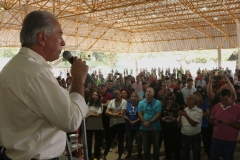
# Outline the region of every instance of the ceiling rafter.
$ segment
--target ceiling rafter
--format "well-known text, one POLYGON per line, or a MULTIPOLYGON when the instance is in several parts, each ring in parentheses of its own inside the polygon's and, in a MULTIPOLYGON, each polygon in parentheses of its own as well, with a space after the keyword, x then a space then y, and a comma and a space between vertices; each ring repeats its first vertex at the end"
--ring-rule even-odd
POLYGON ((236 20, 236 16, 230 11, 226 5, 225 6, 224 0, 217 0, 220 1, 221 4, 224 8, 229 14, 232 18, 235 22, 236 20))
POLYGON ((107 33, 109 29, 111 29, 111 27, 115 24, 111 24, 109 27, 109 28, 108 28, 104 31, 102 35, 100 35, 100 36, 90 47, 89 46, 87 50, 91 49, 103 36, 107 33))
POLYGON ((23 1, 19 0, 5 0, 0 2, 0 46, 20 46, 19 39, 15 37, 18 36, 20 31, 23 18, 30 12, 36 10, 43 10, 51 12, 59 17, 59 21, 63 30, 63 37, 66 42, 65 49, 79 49, 82 51, 98 51, 121 52, 137 52, 141 53, 146 52, 153 52, 175 50, 184 50, 202 48, 210 49, 221 48, 233 48, 237 44, 235 19, 240 19, 240 4, 238 0, 173 0, 80 0, 27 0, 23 1), (218 16, 218 20, 213 19, 218 16))
POLYGON ((94 12, 94 13, 98 12, 107 11, 115 9, 124 8, 129 6, 133 6, 141 4, 148 3, 152 1, 154 2, 154 0, 146 0, 148 1, 138 2, 137 2, 129 4, 119 6, 115 6, 108 8, 101 9, 95 10, 88 12, 86 12, 75 14, 63 16, 57 17, 60 18, 64 18, 71 17, 75 16, 82 15, 90 14, 94 12))
POLYGON ((197 9, 196 9, 192 7, 190 7, 192 3, 191 2, 189 6, 187 2, 187 6, 186 4, 185 6, 183 0, 178 0, 180 4, 181 4, 187 8, 195 14, 197 15, 206 22, 210 24, 211 26, 215 28, 221 32, 229 39, 231 43, 233 43, 234 46, 237 46, 237 44, 229 37, 227 33, 220 28, 215 25, 211 22, 205 18, 204 17, 201 13, 197 12, 197 9))

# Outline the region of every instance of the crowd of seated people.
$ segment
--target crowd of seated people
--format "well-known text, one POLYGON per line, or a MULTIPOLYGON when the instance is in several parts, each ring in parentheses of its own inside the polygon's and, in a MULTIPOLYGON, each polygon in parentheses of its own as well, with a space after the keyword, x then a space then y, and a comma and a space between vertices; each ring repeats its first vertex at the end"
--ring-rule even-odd
MULTIPOLYGON (((193 78, 189 70, 182 72, 176 68, 171 72, 168 68, 166 71, 159 69, 153 69, 149 72, 145 69, 141 69, 139 74, 135 77, 131 75, 124 75, 118 72, 109 74, 104 79, 102 75, 91 74, 91 78, 97 83, 93 84, 89 82, 85 87, 85 100, 91 110, 95 112, 85 120, 88 123, 96 121, 102 124, 93 126, 87 128, 87 132, 90 137, 95 133, 95 147, 92 156, 92 148, 89 148, 88 156, 91 158, 97 158, 103 160, 107 159, 108 152, 111 151, 111 144, 115 139, 118 144, 117 159, 121 159, 124 154, 124 159, 132 159, 132 154, 133 140, 135 139, 137 146, 137 151, 138 159, 151 159, 150 153, 151 143, 153 146, 153 154, 152 158, 155 160, 159 159, 159 152, 161 147, 164 147, 166 159, 168 160, 173 159, 178 160, 182 159, 186 160, 190 160, 190 148, 193 152, 193 160, 201 160, 201 141, 203 144, 207 159, 219 160, 221 156, 224 160, 232 160, 236 146, 238 131, 240 127, 240 91, 240 73, 237 69, 232 78, 231 71, 222 69, 204 70, 197 69, 197 77, 193 78), (100 155, 100 148, 104 148, 104 153, 100 155), (126 144, 124 148, 124 136, 126 136, 126 144), (232 135, 230 137, 225 135, 232 135)), ((69 74, 67 80, 63 80, 58 77, 59 84, 66 89, 71 85, 71 77, 69 74)), ((92 147, 92 137, 88 139, 88 144, 92 147)))

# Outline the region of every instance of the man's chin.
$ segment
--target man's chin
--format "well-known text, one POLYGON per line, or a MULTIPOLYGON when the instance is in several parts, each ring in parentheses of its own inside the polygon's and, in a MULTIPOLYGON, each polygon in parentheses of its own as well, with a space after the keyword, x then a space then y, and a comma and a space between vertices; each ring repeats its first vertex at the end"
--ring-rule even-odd
POLYGON ((53 57, 47 61, 52 62, 59 59, 60 56, 59 55, 55 57, 53 57))

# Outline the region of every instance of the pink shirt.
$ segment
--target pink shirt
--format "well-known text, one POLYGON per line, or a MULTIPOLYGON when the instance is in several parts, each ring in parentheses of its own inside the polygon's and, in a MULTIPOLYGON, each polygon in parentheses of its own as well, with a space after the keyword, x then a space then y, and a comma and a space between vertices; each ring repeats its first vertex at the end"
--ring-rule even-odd
MULTIPOLYGON (((216 118, 218 120, 236 122, 240 122, 240 107, 238 104, 232 103, 231 106, 229 106, 225 108, 222 107, 221 103, 217 103, 213 108, 211 115, 212 118, 216 118)), ((222 124, 218 124, 213 127, 213 133, 212 137, 218 139, 228 141, 237 141, 238 134, 238 130, 230 126, 226 126, 222 124)))
POLYGON ((141 91, 142 91, 142 82, 140 82, 138 83, 136 82, 132 84, 132 87, 135 91, 137 93, 141 91))

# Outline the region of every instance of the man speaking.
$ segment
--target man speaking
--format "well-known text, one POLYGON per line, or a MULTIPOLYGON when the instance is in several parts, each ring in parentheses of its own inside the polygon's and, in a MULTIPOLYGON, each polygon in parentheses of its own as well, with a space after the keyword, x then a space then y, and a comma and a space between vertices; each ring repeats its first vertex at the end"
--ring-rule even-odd
POLYGON ((76 131, 79 127, 83 118, 87 115, 88 109, 83 97, 84 89, 84 82, 87 75, 88 69, 86 62, 74 56, 74 62, 71 68, 72 81, 70 93, 61 87, 59 85, 51 70, 51 66, 46 62, 58 59, 61 52, 62 47, 65 43, 62 37, 63 32, 59 23, 55 16, 50 13, 43 11, 34 11, 27 15, 23 22, 22 28, 20 34, 20 39, 22 47, 17 55, 11 59, 2 70, 0 74, 0 146, 5 146, 6 152, 0 157, 3 159, 21 160, 42 159, 57 159, 64 152, 66 141, 66 132, 71 132, 76 131))

